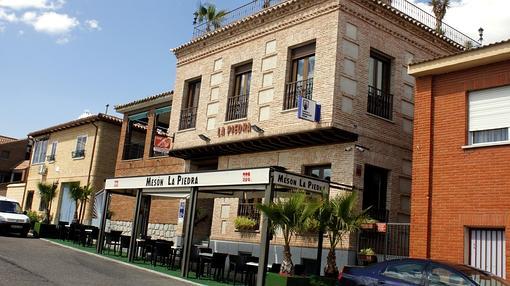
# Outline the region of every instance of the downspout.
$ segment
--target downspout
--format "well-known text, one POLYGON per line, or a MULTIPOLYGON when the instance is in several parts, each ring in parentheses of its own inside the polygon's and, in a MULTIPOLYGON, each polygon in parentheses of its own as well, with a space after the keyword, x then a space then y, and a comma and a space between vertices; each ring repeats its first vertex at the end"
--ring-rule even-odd
MULTIPOLYGON (((95 127, 95 133, 93 145, 92 150, 92 156, 90 162, 86 185, 89 186, 91 178, 91 174, 94 160, 95 154, 96 145, 99 127, 93 122, 90 123, 95 127)), ((86 200, 83 205, 84 206, 81 206, 82 211, 85 212, 83 215, 84 216, 87 211, 86 208, 86 200)))
POLYGON ((28 137, 28 144, 32 143, 30 150, 30 154, 28 159, 29 161, 29 165, 25 174, 24 175, 24 179, 25 183, 24 190, 21 203, 23 208, 26 212, 26 205, 25 201, 26 195, 27 190, 28 180, 30 169, 32 165, 32 153, 33 141, 33 137, 28 137))

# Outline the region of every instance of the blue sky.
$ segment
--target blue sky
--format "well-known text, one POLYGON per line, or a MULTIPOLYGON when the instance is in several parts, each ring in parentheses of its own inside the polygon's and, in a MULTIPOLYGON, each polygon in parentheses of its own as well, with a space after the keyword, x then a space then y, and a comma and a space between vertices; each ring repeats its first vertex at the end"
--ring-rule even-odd
MULTIPOLYGON (((192 34, 193 13, 198 5, 198 0, 147 0, 141 1, 119 0, 0 0, 0 96, 1 100, 0 125, 0 134, 20 138, 30 132, 74 119, 87 109, 94 113, 103 112, 105 104, 110 104, 110 113, 114 113, 112 106, 173 89, 175 74, 175 58, 169 50, 189 40, 192 34)), ((461 0, 450 9, 445 21, 477 39, 477 27, 484 26, 489 42, 509 38, 510 17, 506 14, 510 9, 508 0, 461 0)), ((249 0, 215 0, 217 7, 231 9, 247 2, 249 0)), ((426 4, 421 3, 425 10, 426 4)))

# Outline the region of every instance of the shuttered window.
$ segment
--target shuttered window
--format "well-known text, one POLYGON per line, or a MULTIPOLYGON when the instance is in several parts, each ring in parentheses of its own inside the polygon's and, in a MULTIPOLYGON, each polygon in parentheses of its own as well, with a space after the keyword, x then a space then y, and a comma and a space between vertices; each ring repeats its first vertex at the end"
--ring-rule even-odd
POLYGON ((501 87, 469 92, 469 144, 473 144, 508 141, 509 140, 510 118, 510 86, 501 87))
POLYGON ((470 243, 469 248, 469 265, 492 273, 500 277, 505 278, 506 274, 505 231, 501 229, 469 229, 469 239, 470 243))

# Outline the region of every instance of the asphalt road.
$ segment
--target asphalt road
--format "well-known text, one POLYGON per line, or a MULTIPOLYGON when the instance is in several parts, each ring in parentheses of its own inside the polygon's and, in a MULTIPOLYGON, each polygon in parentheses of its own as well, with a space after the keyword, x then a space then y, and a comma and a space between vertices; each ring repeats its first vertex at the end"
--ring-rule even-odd
POLYGON ((183 286, 189 284, 144 271, 65 248, 37 239, 0 236, 0 285, 14 285, 18 286, 31 285, 45 286, 50 285, 131 285, 135 286, 162 285, 183 286))

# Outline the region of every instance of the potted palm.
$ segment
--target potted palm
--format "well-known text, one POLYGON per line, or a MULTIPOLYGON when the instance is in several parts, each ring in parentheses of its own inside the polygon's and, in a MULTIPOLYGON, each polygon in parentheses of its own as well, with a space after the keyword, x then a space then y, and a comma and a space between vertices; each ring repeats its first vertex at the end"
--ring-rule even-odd
POLYGON ((294 236, 301 231, 304 224, 316 211, 319 206, 319 202, 309 198, 304 192, 295 192, 286 198, 277 198, 275 201, 257 205, 257 207, 263 214, 267 216, 270 222, 272 231, 280 231, 284 240, 284 248, 283 257, 280 270, 280 275, 273 276, 268 274, 267 279, 267 285, 295 285, 298 283, 302 285, 307 283, 307 278, 299 277, 293 277, 294 269, 290 248, 291 241, 294 236))
POLYGON ((37 185, 40 197, 44 205, 45 209, 45 214, 42 222, 36 222, 34 225, 34 235, 41 237, 54 237, 56 234, 56 226, 51 224, 51 212, 52 202, 56 195, 57 191, 57 184, 55 183, 50 184, 39 182, 37 185))
POLYGON ((365 265, 365 266, 376 262, 377 260, 376 254, 374 250, 371 248, 363 248, 365 249, 361 249, 358 254, 358 259, 361 265, 365 265))

